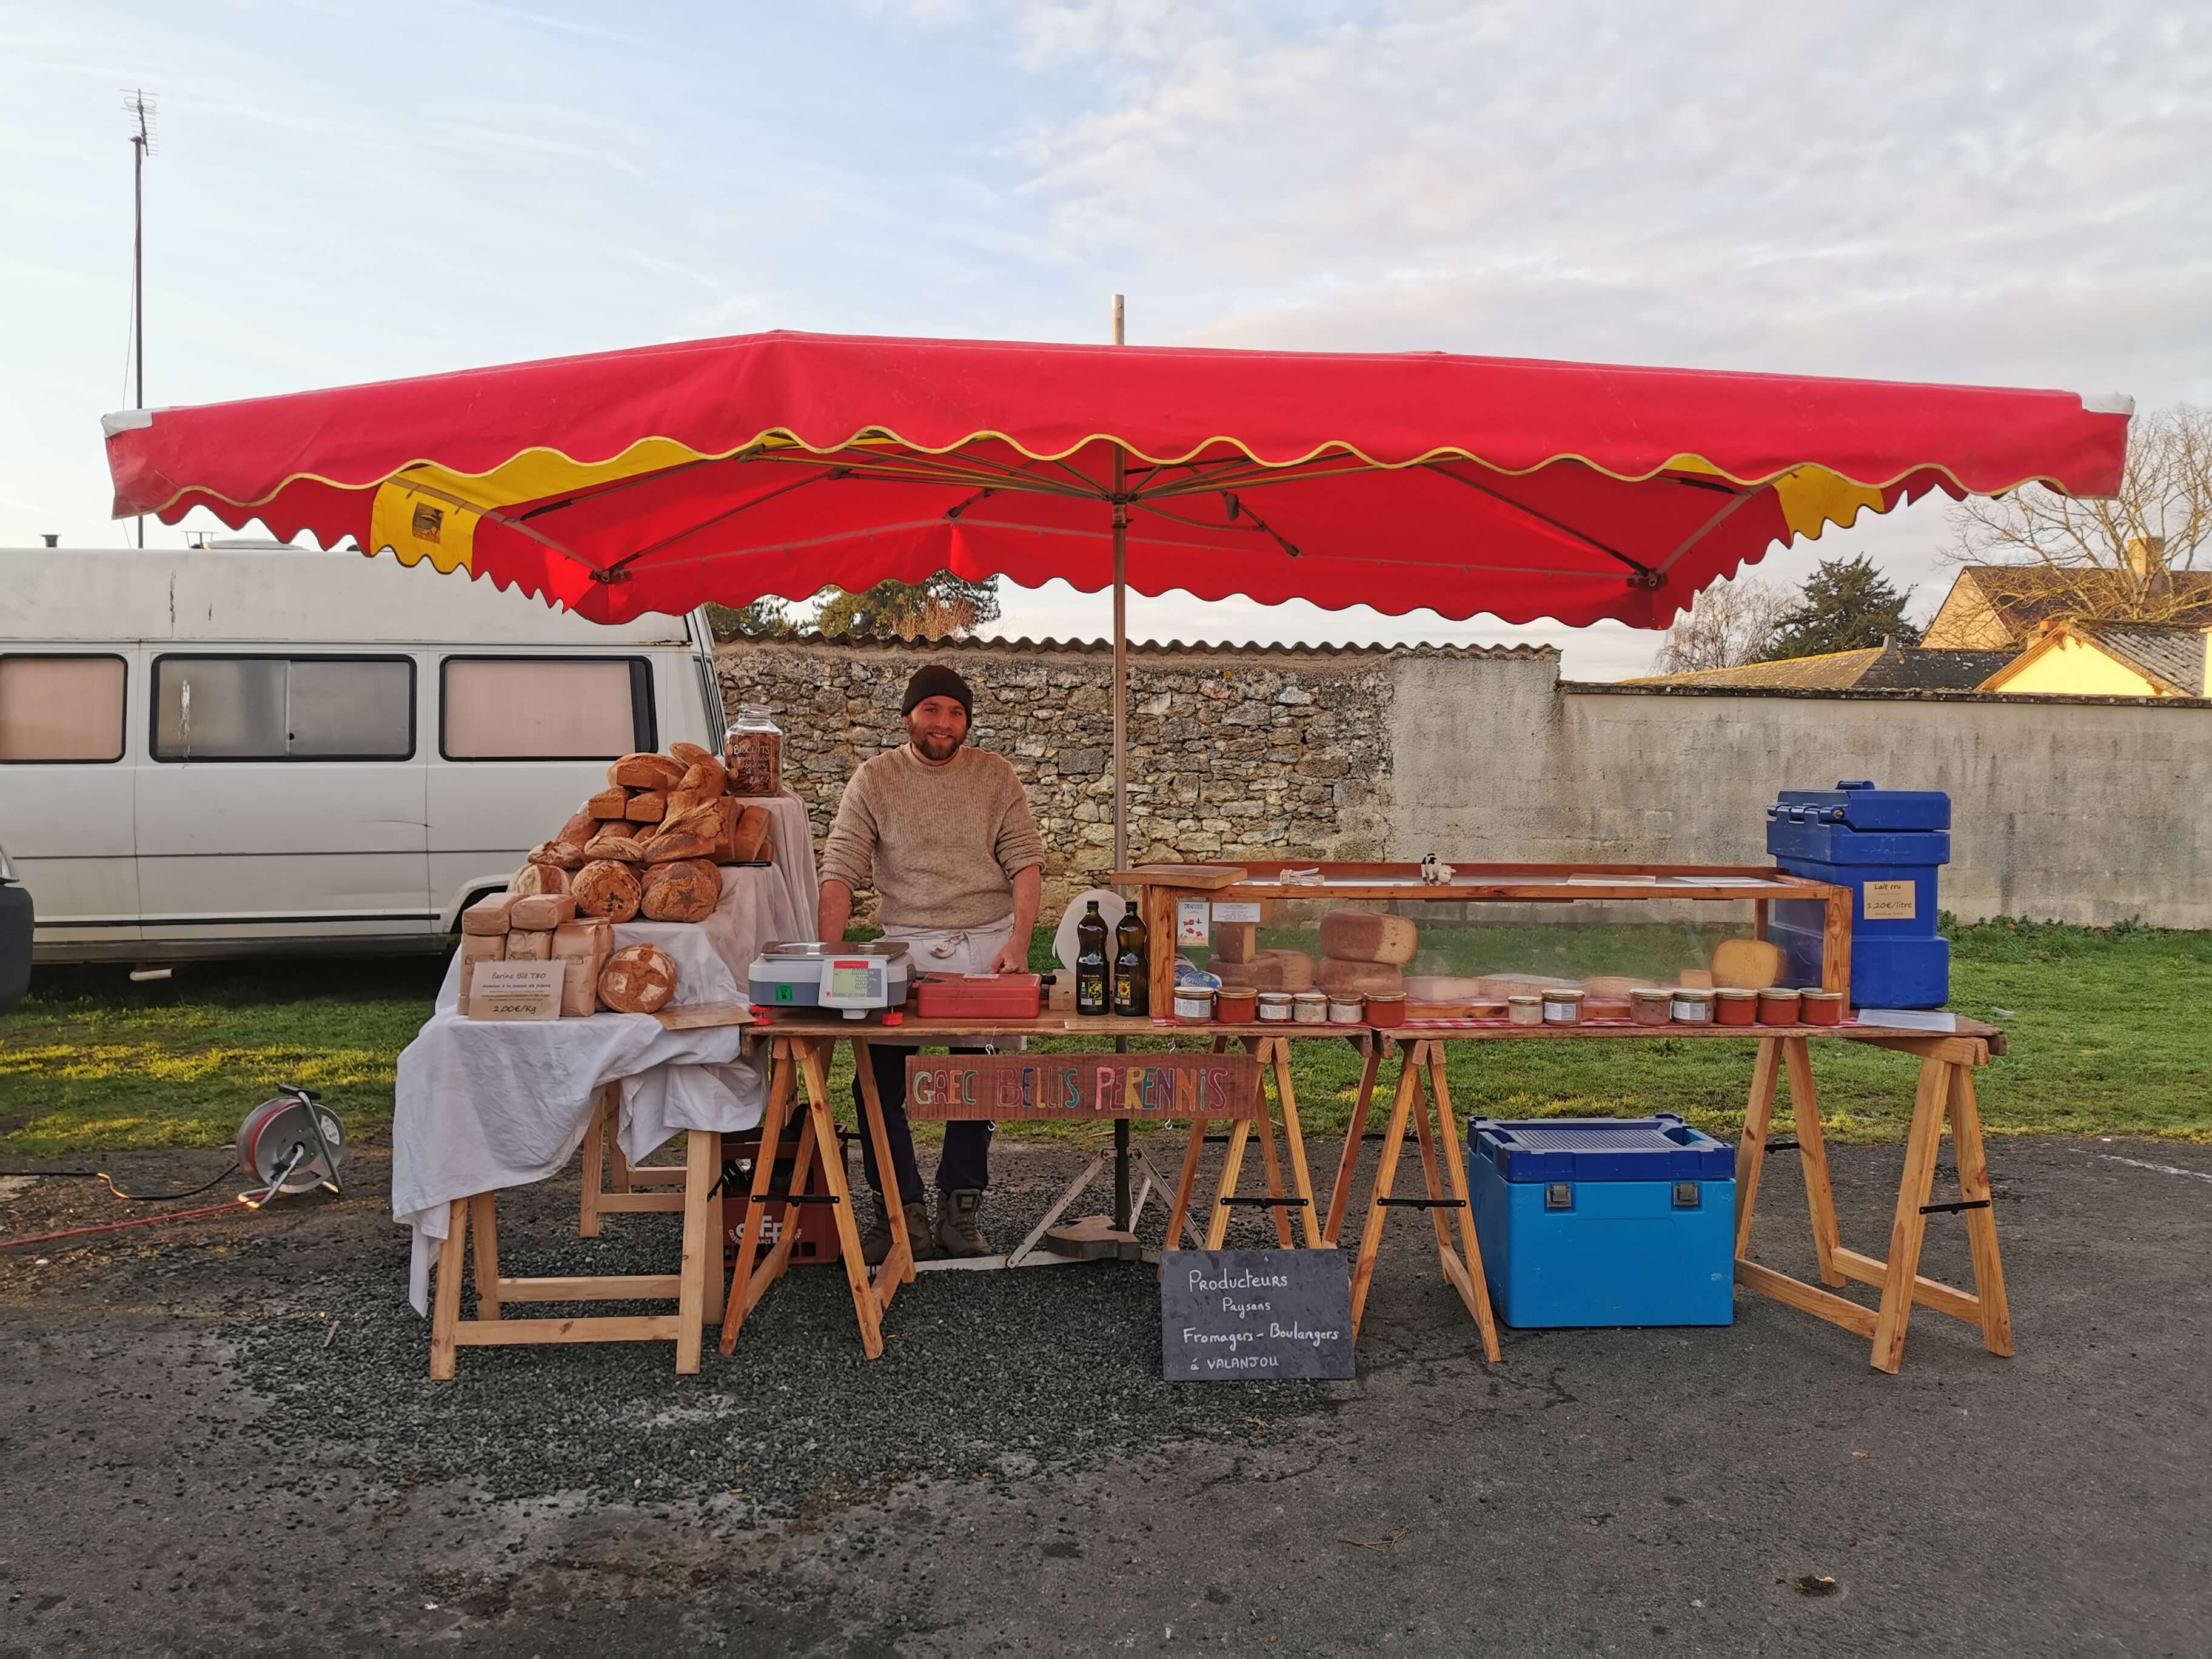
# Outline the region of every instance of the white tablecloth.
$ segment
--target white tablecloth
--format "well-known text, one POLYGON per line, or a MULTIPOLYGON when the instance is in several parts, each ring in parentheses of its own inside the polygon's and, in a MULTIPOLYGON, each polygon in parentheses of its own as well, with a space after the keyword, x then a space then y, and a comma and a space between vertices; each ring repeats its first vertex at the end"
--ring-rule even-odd
MULTIPOLYGON (((452 1200, 544 1179, 562 1170, 588 1131, 593 1100, 605 1085, 620 1084, 619 1144, 631 1162, 641 1163, 679 1130, 745 1131, 760 1122, 766 1100, 766 1056, 742 1057, 743 1027, 669 1032, 650 1016, 603 1012, 586 1018, 490 1023, 469 1020, 458 1013, 459 959, 450 963, 431 1018, 398 1059, 392 1144, 392 1201, 395 1221, 413 1230, 409 1300, 427 1316, 429 1269, 447 1235, 452 1200)), ((630 921, 615 928, 617 944, 654 943, 678 964, 677 1005, 745 1001, 745 967, 768 942, 810 938, 815 928, 815 867, 805 809, 793 796, 775 799, 776 860, 767 870, 726 869, 717 911, 702 924, 630 921)))

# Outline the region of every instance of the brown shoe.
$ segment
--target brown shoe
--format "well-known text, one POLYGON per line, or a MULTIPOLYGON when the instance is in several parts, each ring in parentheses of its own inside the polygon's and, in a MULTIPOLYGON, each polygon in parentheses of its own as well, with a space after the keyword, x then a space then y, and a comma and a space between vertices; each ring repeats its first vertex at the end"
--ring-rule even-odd
POLYGON ((939 1253, 949 1259, 975 1258, 993 1255, 992 1246, 980 1231, 980 1209, 983 1196, 981 1189, 962 1189, 940 1192, 937 1238, 939 1253))
MULTIPOLYGON (((892 1237, 884 1199, 879 1194, 874 1197, 874 1218, 861 1240, 862 1262, 868 1267, 880 1266, 892 1249, 892 1237)), ((926 1204, 919 1203, 903 1206, 906 1229, 915 1261, 934 1259, 936 1254, 926 1204)))

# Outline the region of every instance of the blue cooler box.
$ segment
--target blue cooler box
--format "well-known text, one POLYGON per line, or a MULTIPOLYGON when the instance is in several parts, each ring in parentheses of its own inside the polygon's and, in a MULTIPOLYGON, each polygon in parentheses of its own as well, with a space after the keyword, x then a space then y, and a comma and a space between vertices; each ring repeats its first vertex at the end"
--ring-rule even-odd
MULTIPOLYGON (((1937 933, 1939 868, 1950 860, 1950 798, 1942 792, 1881 790, 1865 781, 1846 781, 1830 791, 1783 790, 1767 813, 1766 848, 1780 869, 1795 876, 1850 888, 1853 894, 1851 1006, 1939 1008, 1948 1000, 1948 942, 1937 933)), ((1826 919, 1825 905, 1786 900, 1772 905, 1769 936, 1785 955, 1784 984, 1819 985, 1826 919)))
POLYGON ((1678 1115, 1629 1120, 1557 1119, 1509 1122, 1469 1120, 1470 1194, 1489 1292, 1500 1319, 1517 1328, 1727 1325, 1733 1321, 1735 1155, 1732 1148, 1686 1125, 1678 1115))

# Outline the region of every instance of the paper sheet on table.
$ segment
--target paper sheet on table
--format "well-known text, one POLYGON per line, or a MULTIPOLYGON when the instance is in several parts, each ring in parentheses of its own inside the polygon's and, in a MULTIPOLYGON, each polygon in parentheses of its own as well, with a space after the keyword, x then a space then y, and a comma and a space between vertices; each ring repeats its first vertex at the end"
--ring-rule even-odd
POLYGON ((1954 1033, 1957 1030, 1956 1015, 1947 1012, 1870 1008, 1861 1008, 1855 1017, 1860 1025, 1936 1033, 1954 1033))

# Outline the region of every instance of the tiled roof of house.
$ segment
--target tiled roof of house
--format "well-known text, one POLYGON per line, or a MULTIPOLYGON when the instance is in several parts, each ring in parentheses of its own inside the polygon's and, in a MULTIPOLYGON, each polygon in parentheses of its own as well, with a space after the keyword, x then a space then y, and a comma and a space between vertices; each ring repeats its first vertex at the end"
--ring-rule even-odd
POLYGON ((2207 694, 2207 634, 2205 627, 2106 622, 2078 622, 2069 624, 2069 631, 2088 640, 2109 655, 2170 688, 2174 695, 2203 698, 2207 694))
POLYGON ((1889 646, 1758 663, 1739 667, 1645 678, 1627 684, 1819 690, 1969 690, 1978 686, 2016 654, 2011 652, 1930 650, 1889 646))
MULTIPOLYGON (((1972 589, 2014 642, 2023 644, 2041 623, 2083 608, 2084 585, 2095 580, 2087 574, 2061 571, 2034 565, 1970 565, 1960 569, 1954 586, 1972 589)), ((2175 608, 2165 620, 2177 623, 2212 624, 2212 571, 2168 572, 2160 580, 2171 586, 2171 603, 2175 608)))

